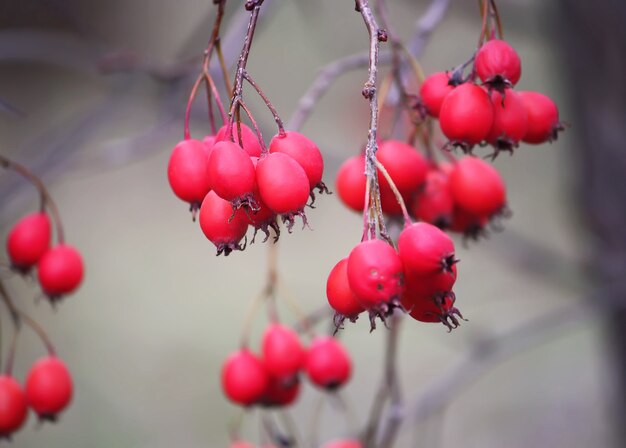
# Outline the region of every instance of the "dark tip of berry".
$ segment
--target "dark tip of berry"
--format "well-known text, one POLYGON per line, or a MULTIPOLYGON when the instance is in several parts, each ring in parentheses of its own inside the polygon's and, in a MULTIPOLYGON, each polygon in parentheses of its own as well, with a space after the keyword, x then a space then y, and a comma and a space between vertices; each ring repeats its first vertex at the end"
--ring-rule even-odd
POLYGON ((58 414, 53 414, 47 413, 49 414, 38 414, 38 421, 40 424, 49 423, 57 423, 59 419, 59 418, 58 414))
POLYGON ((450 217, 444 216, 439 216, 434 220, 433 225, 434 225, 442 230, 446 229, 450 226, 451 222, 451 221, 450 217))
POLYGON ((449 141, 444 145, 443 149, 447 151, 452 151, 450 150, 460 148, 463 152, 464 154, 469 155, 473 155, 473 146, 475 145, 472 145, 466 142, 460 141, 449 141))
POLYGON ((279 240, 280 234, 280 228, 277 221, 275 217, 272 217, 269 221, 259 224, 257 228, 255 226, 253 236, 250 242, 251 244, 255 242, 256 235, 259 230, 263 232, 265 236, 262 243, 268 242, 267 241, 271 235, 270 228, 274 230, 274 234, 273 243, 275 243, 279 240))
POLYGON ((495 90, 502 94, 503 96, 502 100, 504 101, 505 90, 508 88, 513 88, 513 84, 506 78, 501 75, 496 75, 484 81, 483 85, 487 86, 489 94, 494 90, 495 90))
POLYGON ((370 308, 368 311, 370 323, 370 333, 376 329, 376 318, 380 318, 386 328, 389 328, 387 322, 387 317, 393 314, 395 309, 399 309, 406 313, 406 311, 401 302, 399 297, 392 297, 388 302, 384 302, 373 308, 370 308))
POLYGON ((255 213, 260 210, 260 206, 256 201, 251 193, 248 193, 243 196, 232 201, 230 201, 233 211, 233 213, 229 219, 229 223, 233 218, 236 211, 240 208, 245 206, 250 210, 255 213))
POLYGON ((244 241, 242 244, 237 242, 223 243, 217 245, 217 250, 216 257, 223 253, 226 257, 232 252, 236 250, 241 251, 245 250, 247 243, 247 236, 244 236, 244 241))
POLYGON ((453 265, 459 262, 460 260, 456 258, 454 254, 451 254, 443 258, 441 262, 443 272, 453 273, 452 269, 453 265))
POLYGON ((502 136, 497 138, 495 142, 492 145, 495 151, 485 156, 484 159, 491 159, 491 161, 494 161, 500 152, 508 152, 510 156, 512 156, 515 148, 519 147, 519 142, 516 142, 505 136, 502 136))
POLYGON ((286 226, 289 233, 292 233, 293 227, 295 224, 295 217, 300 216, 303 222, 302 230, 303 230, 307 227, 312 230, 308 222, 308 220, 304 211, 300 209, 300 211, 283 214, 281 216, 282 221, 286 226))
POLYGON ((550 136, 548 140, 551 143, 558 140, 558 136, 560 132, 564 131, 570 125, 567 123, 561 122, 557 122, 553 127, 551 131, 550 136))
POLYGON ((197 202, 192 202, 194 203, 190 203, 190 207, 189 210, 192 216, 192 222, 195 222, 197 218, 198 213, 200 209, 200 204, 197 202))

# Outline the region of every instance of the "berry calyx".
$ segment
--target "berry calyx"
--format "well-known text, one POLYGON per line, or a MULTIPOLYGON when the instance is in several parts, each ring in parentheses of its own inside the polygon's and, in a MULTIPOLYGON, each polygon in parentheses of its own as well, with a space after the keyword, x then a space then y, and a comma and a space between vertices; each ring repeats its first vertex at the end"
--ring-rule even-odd
POLYGON ((224 253, 225 256, 229 255, 233 250, 245 250, 245 243, 242 245, 238 244, 245 236, 248 226, 249 219, 244 209, 239 209, 234 212, 230 203, 219 197, 214 191, 210 191, 207 195, 201 205, 199 217, 200 226, 204 234, 217 248, 217 255, 224 253))
POLYGON ((44 212, 39 212, 30 214, 20 219, 11 229, 7 237, 6 246, 12 268, 25 273, 35 266, 43 255, 48 249, 50 245, 51 235, 51 223, 48 214, 44 212))
POLYGON ((351 375, 352 367, 350 358, 346 350, 336 339, 329 336, 322 336, 314 339, 308 350, 305 361, 304 368, 309 378, 313 384, 328 390, 334 390, 340 387, 348 381, 351 375))
POLYGON ((48 356, 37 361, 31 368, 26 378, 25 386, 25 390, 29 406, 36 412, 41 420, 56 421, 58 414, 66 408, 71 401, 73 393, 73 382, 69 371, 63 361, 54 356, 48 356))
POLYGON ((221 375, 223 392, 233 402, 244 406, 248 406, 256 403, 260 400, 267 389, 269 382, 269 378, 264 363, 247 349, 245 348, 231 354, 226 360, 223 365, 221 375))
POLYGON ((492 39, 483 44, 476 54, 475 61, 475 66, 476 72, 482 81, 487 84, 492 88, 502 91, 506 87, 513 87, 519 80, 521 76, 521 61, 515 49, 505 41, 496 39, 492 39))
POLYGON ((7 375, 0 375, 0 438, 8 438, 13 433, 20 429, 26 420, 28 408, 26 396, 22 388, 14 377, 7 375))
POLYGON ((73 246, 66 244, 59 244, 46 251, 39 261, 38 266, 38 279, 43 291, 50 300, 55 301, 59 299, 64 295, 75 291, 78 287, 83 279, 84 271, 82 256, 73 246))

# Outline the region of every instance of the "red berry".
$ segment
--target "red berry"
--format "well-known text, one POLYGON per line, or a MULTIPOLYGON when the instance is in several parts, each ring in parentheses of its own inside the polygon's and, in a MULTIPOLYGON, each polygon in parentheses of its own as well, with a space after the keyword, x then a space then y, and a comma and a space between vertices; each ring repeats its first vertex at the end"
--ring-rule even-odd
POLYGON ((518 94, 528 114, 528 124, 526 133, 522 140, 527 143, 535 144, 539 144, 557 139, 557 132, 564 128, 559 121, 559 114, 558 109, 554 102, 547 96, 537 92, 527 91, 523 91, 518 94))
POLYGON ((519 143, 526 134, 527 130, 528 116, 525 106, 518 93, 510 89, 504 95, 494 90, 491 94, 492 102, 494 106, 494 118, 492 127, 486 140, 496 148, 496 153, 500 150, 505 150, 512 151, 519 143))
POLYGON ((331 390, 338 388, 348 381, 351 375, 352 367, 350 357, 342 345, 335 339, 329 336, 322 336, 314 339, 308 350, 305 362, 305 370, 312 383, 320 387, 331 390))
POLYGON ((181 199, 191 204, 193 208, 197 208, 210 189, 210 177, 208 171, 208 148, 203 142, 198 140, 188 139, 180 142, 175 146, 169 160, 168 167, 168 179, 173 192, 181 199))
POLYGON ((248 350, 245 348, 233 353, 228 357, 223 365, 221 374, 223 391, 228 398, 235 403, 245 406, 248 406, 256 403, 260 400, 267 389, 269 382, 269 378, 263 362, 248 350))
POLYGON ((288 327, 275 323, 268 325, 263 335, 262 344, 262 356, 266 366, 266 369, 271 376, 282 378, 290 377, 296 374, 300 369, 304 361, 305 354, 300 342, 298 334, 288 327))
POLYGON ((452 265, 456 262, 454 252, 454 245, 450 237, 444 232, 435 226, 424 222, 418 222, 404 228, 399 237, 398 242, 398 249, 399 255, 407 275, 422 277, 435 275, 442 272, 451 271, 452 265))
POLYGON ((381 240, 375 239, 362 242, 353 249, 348 257, 347 272, 350 287, 360 304, 367 309, 376 308, 383 304, 389 303, 400 298, 404 287, 403 268, 401 259, 393 247, 381 240))
POLYGON ((253 444, 243 441, 235 441, 230 444, 230 448, 255 448, 257 447, 253 444))
POLYGON ((450 190, 458 207, 472 214, 482 216, 491 216, 501 211, 506 203, 506 188, 503 179, 494 167, 480 158, 472 157, 465 157, 457 161, 450 176, 450 190))
POLYGON ((443 323, 450 331, 460 325, 458 318, 464 319, 459 310, 454 306, 455 298, 454 293, 450 293, 441 298, 435 299, 417 296, 403 296, 403 304, 412 318, 421 322, 432 323, 443 323))
POLYGON ((27 376, 25 386, 25 390, 29 405, 38 415, 40 419, 55 420, 59 413, 65 409, 69 404, 72 398, 73 390, 72 378, 64 362, 55 356, 48 356, 37 361, 31 368, 27 376))
POLYGON ((485 228, 489 222, 489 216, 483 216, 470 213, 460 208, 456 207, 453 215, 453 219, 449 230, 455 232, 461 233, 468 238, 477 239, 485 233, 485 228))
POLYGON ((364 446, 358 440, 348 439, 339 439, 335 440, 325 443, 321 448, 361 448, 364 446))
POLYGON ((229 202, 221 198, 213 191, 207 194, 201 206, 199 219, 201 228, 206 237, 217 247, 217 256, 223 252, 226 256, 234 250, 243 250, 239 243, 246 233, 248 226, 248 217, 243 209, 233 212, 233 208, 229 202))
POLYGON ((310 190, 316 187, 322 180, 324 166, 324 162, 320 151, 316 144, 300 133, 290 131, 274 136, 269 145, 269 152, 272 153, 278 152, 286 154, 294 159, 301 165, 305 172, 309 181, 310 190))
MULTIPOLYGON (((401 141, 391 140, 380 143, 376 156, 379 162, 384 166, 400 193, 408 195, 412 194, 424 182, 428 169, 428 163, 424 157, 413 147, 401 141)), ((381 190, 385 187, 391 188, 387 181, 381 173, 378 174, 381 190)))
POLYGON ((269 407, 283 407, 294 403, 299 395, 300 389, 300 381, 297 375, 287 378, 282 378, 270 377, 267 389, 266 390, 262 399, 262 405, 269 407))
POLYGON ((44 293, 51 299, 55 299, 61 296, 72 292, 77 289, 83 278, 84 272, 83 261, 79 252, 72 246, 65 244, 60 244, 48 250, 41 258, 38 264, 38 279, 44 293))
POLYGON ((338 171, 336 181, 336 190, 340 198, 345 205, 351 209, 358 212, 362 212, 364 208, 366 186, 365 169, 365 163, 363 155, 358 155, 350 158, 343 162, 338 171))
POLYGON ((426 108, 428 114, 435 118, 439 117, 440 110, 445 97, 456 87, 449 84, 450 78, 446 72, 437 72, 428 76, 423 82, 419 92, 422 102, 426 108))
POLYGON ((487 93, 480 87, 470 83, 460 85, 447 95, 442 105, 439 117, 441 130, 452 143, 460 145, 467 149, 474 145, 479 143, 487 137, 493 122, 493 106, 487 93))
POLYGON ((328 302, 338 315, 353 320, 362 312, 364 311, 364 307, 359 303, 355 295, 351 290, 348 279, 347 270, 348 258, 344 258, 335 265, 328 276, 326 287, 326 291, 328 302))
POLYGON ((445 270, 432 275, 422 276, 415 275, 405 269, 405 279, 406 283, 405 294, 422 297, 432 298, 445 296, 445 294, 451 291, 456 280, 457 276, 457 264, 453 263, 449 270, 445 270))
POLYGON ((423 186, 413 198, 410 204, 412 214, 417 218, 443 229, 448 227, 452 220, 454 205, 454 201, 449 188, 449 182, 448 175, 439 169, 433 169, 427 174, 425 182, 423 186))
POLYGON ((494 39, 485 43, 478 51, 475 58, 475 68, 478 75, 483 82, 491 84, 495 86, 502 86, 506 85, 513 86, 519 81, 521 74, 521 61, 516 51, 506 41, 494 39))
POLYGON ((255 169, 249 155, 237 145, 231 142, 226 141, 222 141, 215 144, 209 159, 208 170, 211 181, 211 186, 213 190, 218 196, 225 200, 233 203, 236 208, 240 205, 250 200, 256 185, 255 174, 255 169))
POLYGON ((51 233, 51 222, 46 212, 39 212, 27 215, 21 219, 13 226, 8 235, 6 244, 8 253, 12 267, 25 272, 35 265, 48 249, 50 245, 51 233))
POLYGON ((310 191, 308 178, 304 170, 297 161, 283 153, 277 152, 260 159, 257 166, 257 180, 259 192, 264 203, 277 214, 285 215, 301 213, 308 200, 310 191))
MULTIPOLYGON (((250 156, 260 157, 261 153, 261 147, 257 135, 253 130, 243 123, 241 123, 241 129, 243 148, 250 156)), ((231 142, 230 136, 227 132, 227 125, 225 125, 219 129, 215 137, 215 142, 226 141, 231 142)), ((238 130, 237 123, 234 123, 232 128, 233 132, 234 142, 239 146, 238 130)))
POLYGON ((28 409, 26 396, 19 383, 13 377, 6 375, 0 375, 0 438, 4 437, 8 437, 13 433, 20 429, 27 417, 27 413, 28 409))

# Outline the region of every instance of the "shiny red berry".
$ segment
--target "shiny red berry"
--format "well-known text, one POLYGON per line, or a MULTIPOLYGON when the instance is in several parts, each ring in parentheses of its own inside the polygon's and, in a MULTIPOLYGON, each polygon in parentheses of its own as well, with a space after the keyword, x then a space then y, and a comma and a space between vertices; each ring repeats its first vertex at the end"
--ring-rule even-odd
POLYGON ((366 186, 365 169, 365 163, 363 155, 358 155, 350 158, 343 162, 339 169, 336 179, 336 190, 342 202, 351 209, 358 212, 362 212, 364 207, 366 186))
POLYGON ((266 390, 261 400, 261 404, 267 407, 282 407, 290 405, 294 403, 298 397, 300 392, 300 381, 298 376, 296 375, 286 378, 270 377, 266 390))
POLYGON ((248 406, 256 403, 260 400, 267 389, 269 382, 269 378, 263 362, 256 356, 246 349, 242 349, 231 354, 226 360, 222 367, 221 375, 223 392, 233 402, 244 406, 248 406))
POLYGON ((449 182, 448 175, 440 169, 433 169, 428 172, 423 187, 415 194, 410 203, 410 212, 417 218, 443 229, 447 228, 450 224, 452 220, 454 208, 454 201, 449 188, 449 182))
POLYGON ((382 240, 375 239, 362 242, 352 249, 348 258, 347 274, 350 287, 360 304, 367 309, 373 309, 400 298, 404 288, 403 267, 400 257, 393 247, 382 240))
POLYGON ((257 165, 257 182, 260 195, 262 200, 271 210, 289 220, 292 226, 294 215, 303 214, 304 207, 308 201, 310 191, 308 178, 304 170, 297 161, 286 154, 279 152, 274 152, 260 159, 257 165))
POLYGON ((428 114, 435 118, 439 117, 440 110, 445 97, 456 87, 449 83, 450 79, 449 75, 445 72, 436 72, 427 77, 420 88, 419 94, 428 114))
POLYGON ((449 293, 442 297, 435 299, 429 297, 413 296, 404 296, 402 302, 411 317, 420 322, 433 323, 443 323, 450 331, 460 325, 459 319, 464 319, 461 313, 454 305, 455 301, 455 297, 453 293, 449 293))
POLYGON ((54 299, 74 291, 78 288, 83 278, 84 273, 84 269, 82 257, 78 251, 72 246, 67 244, 59 244, 46 251, 39 261, 38 266, 38 279, 43 291, 49 298, 54 299))
POLYGON ((8 235, 6 244, 11 266, 21 271, 27 271, 32 267, 36 265, 39 260, 48 249, 50 245, 51 235, 51 224, 48 214, 44 212, 39 212, 30 214, 20 219, 11 229, 8 235))
POLYGON ((182 200, 191 204, 192 209, 197 209, 204 198, 210 189, 210 181, 208 169, 208 148, 202 141, 191 139, 180 141, 176 146, 175 146, 170 157, 168 165, 168 179, 173 192, 182 200))
POLYGON ((555 140, 559 131, 563 130, 563 126, 559 121, 559 113, 556 104, 547 96, 537 92, 527 91, 521 91, 519 96, 527 112, 528 122, 527 131, 522 140, 527 143, 538 144, 555 140))
POLYGON ((502 178, 498 172, 492 165, 477 157, 464 157, 456 162, 450 176, 450 189, 457 206, 472 214, 482 216, 491 216, 502 211, 506 204, 506 187, 502 178))
POLYGON ((330 305, 341 318, 347 318, 351 320, 355 320, 359 314, 365 310, 359 302, 350 287, 347 272, 348 257, 346 257, 338 262, 333 268, 330 273, 327 280, 326 289, 327 298, 330 305))
POLYGON ((511 151, 518 145, 527 132, 528 118, 528 114, 522 100, 517 92, 509 89, 504 95, 495 90, 491 92, 491 97, 494 108, 494 118, 492 126, 486 139, 488 143, 494 146, 497 152, 502 150, 511 151))
POLYGON ((271 376, 281 378, 285 378, 293 376, 300 370, 304 361, 305 353, 297 333, 291 329, 280 324, 274 323, 268 326, 263 334, 262 345, 262 358, 266 365, 266 369, 271 376))
POLYGON ((250 202, 254 190, 256 186, 255 168, 248 154, 236 144, 228 141, 220 141, 214 145, 209 161, 208 168, 209 175, 211 179, 211 188, 221 198, 232 203, 237 208, 241 205, 250 202))
POLYGON ((478 75, 483 82, 491 84, 495 87, 513 86, 519 81, 521 74, 521 62, 516 50, 505 41, 496 39, 492 39, 483 44, 476 54, 475 61, 475 68, 478 75))
POLYGON ((13 377, 6 375, 0 375, 0 438, 7 437, 21 428, 27 418, 27 413, 28 409, 26 396, 21 386, 13 377))
POLYGON ((406 284, 405 293, 410 295, 429 298, 442 297, 447 293, 451 291, 457 278, 457 264, 453 263, 449 269, 440 271, 435 274, 420 276, 416 275, 407 269, 405 271, 405 280, 406 284))
POLYGON ((239 243, 245 236, 248 226, 249 219, 244 210, 240 209, 234 212, 231 204, 227 201, 221 198, 212 190, 207 195, 202 203, 199 216, 200 226, 205 236, 217 247, 217 255, 223 253, 227 255, 234 250, 243 250, 239 243))
POLYGON ((309 348, 306 356, 305 365, 305 370, 312 383, 320 387, 331 390, 337 389, 347 382, 351 376, 352 366, 349 355, 340 342, 329 336, 322 336, 314 339, 309 348))
MULTIPOLYGON (((249 127, 243 123, 241 123, 241 129, 243 148, 250 156, 257 157, 261 156, 261 146, 259 142, 257 134, 249 127)), ((230 142, 231 140, 230 136, 227 131, 227 125, 225 125, 219 129, 215 137, 215 142, 226 141, 230 142)), ((238 129, 237 123, 234 123, 232 128, 233 132, 234 142, 239 146, 238 129)))
POLYGON ((465 83, 460 85, 447 95, 442 105, 439 117, 441 130, 452 143, 462 146, 466 150, 486 139, 493 123, 493 106, 487 93, 480 87, 470 83, 465 83))
POLYGON ((454 244, 449 236, 440 229, 433 225, 423 222, 418 222, 404 228, 399 237, 398 242, 398 253, 407 275, 413 275, 421 277, 435 275, 442 272, 451 271, 452 266, 456 261, 454 244))
MULTIPOLYGON (((376 155, 377 159, 384 167, 390 176, 400 193, 404 195, 409 195, 416 191, 419 186, 424 182, 428 169, 428 163, 424 157, 413 147, 401 141, 393 140, 388 140, 380 143, 376 155)), ((390 188, 388 182, 380 172, 379 175, 379 182, 382 190, 385 186, 390 188)))
POLYGON ((300 133, 290 131, 274 136, 270 143, 269 148, 270 153, 278 152, 286 154, 296 160, 304 170, 309 181, 310 190, 316 187, 322 180, 324 163, 321 152, 315 143, 300 133))
POLYGON ((26 377, 25 388, 27 398, 29 406, 37 413, 40 419, 50 420, 54 421, 60 413, 70 404, 73 393, 73 382, 69 371, 63 361, 54 356, 48 356, 37 361, 31 368, 26 377))

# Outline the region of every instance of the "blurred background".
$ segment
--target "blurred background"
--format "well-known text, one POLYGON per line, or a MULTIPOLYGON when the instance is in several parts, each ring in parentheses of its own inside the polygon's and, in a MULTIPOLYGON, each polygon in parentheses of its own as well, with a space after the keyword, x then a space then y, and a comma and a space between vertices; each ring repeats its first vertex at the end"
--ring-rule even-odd
MULTIPOLYGON (((38 425, 33 415, 13 442, 15 447, 227 447, 229 421, 238 412, 221 394, 219 376, 221 361, 237 347, 247 305, 264 285, 268 245, 254 244, 241 253, 220 258, 166 183, 166 166, 171 149, 181 138, 185 104, 212 26, 214 7, 208 0, 129 0, 123 1, 27 0, 0 3, 0 152, 29 167, 47 183, 62 212, 68 242, 80 248, 87 264, 83 287, 53 311, 45 300, 37 301, 37 283, 1 272, 14 299, 43 324, 75 376, 76 399, 57 425, 38 425)), ((510 157, 503 155, 494 162, 507 181, 509 203, 514 213, 502 232, 466 246, 457 240, 460 260, 456 302, 468 321, 449 335, 443 326, 404 321, 398 350, 404 398, 410 408, 396 446, 443 447, 604 447, 624 445, 624 319, 626 233, 623 141, 625 117, 624 23, 626 8, 620 1, 583 2, 526 0, 499 0, 506 37, 522 57, 523 75, 518 88, 546 93, 560 106, 561 118, 572 125, 555 143, 534 147, 523 145, 510 157)), ((367 33, 352 1, 266 1, 247 67, 286 121, 320 68, 340 57, 367 50, 367 33)), ((361 218, 345 209, 335 195, 318 197, 318 208, 307 212, 311 228, 283 235, 279 248, 279 271, 307 313, 324 305, 327 272, 361 239, 361 218)), ((368 108, 360 93, 367 74, 364 68, 342 76, 320 102, 302 130, 322 148, 327 165, 324 177, 331 190, 339 163, 359 151, 367 136, 368 108)), ((419 59, 427 73, 451 68, 471 56, 481 27, 476 2, 452 2, 419 59)), ((354 378, 343 394, 362 423, 382 375, 385 328, 371 333, 365 318, 341 333, 355 360, 354 378)), ((14 173, 3 171, 0 175, 0 233, 3 239, 12 223, 37 207, 37 192, 14 173)), ((399 34, 408 40, 430 1, 389 1, 391 17, 399 34)), ((231 62, 242 48, 241 2, 230 1, 222 35, 226 58, 231 62)), ((321 422, 319 441, 350 434, 349 419, 335 406, 328 406, 321 422)), ((33 361, 45 351, 30 331, 23 331, 14 374, 22 379, 33 361)), ((318 394, 307 385, 291 416, 306 438, 318 394)), ((268 140, 275 132, 272 117, 247 88, 249 102, 268 140)), ((202 95, 192 113, 192 135, 199 138, 209 131, 202 95)), ((248 415, 242 434, 259 442, 258 415, 248 415)), ((3 341, 8 341, 10 324, 2 307, 3 341)), ((292 324, 296 318, 285 308, 282 319, 292 324)), ((258 335, 265 322, 261 314, 254 329, 258 335)))

